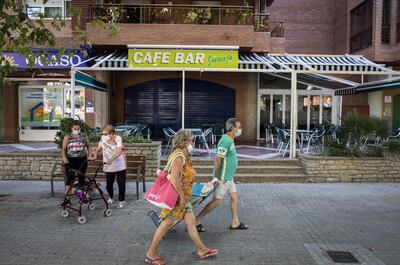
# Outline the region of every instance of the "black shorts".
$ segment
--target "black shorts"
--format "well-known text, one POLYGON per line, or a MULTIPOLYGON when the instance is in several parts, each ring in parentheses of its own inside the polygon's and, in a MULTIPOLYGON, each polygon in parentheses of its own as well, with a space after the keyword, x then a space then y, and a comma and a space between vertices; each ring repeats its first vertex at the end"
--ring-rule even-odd
MULTIPOLYGON (((71 186, 73 184, 74 178, 74 173, 69 171, 70 169, 74 169, 79 170, 83 173, 86 173, 87 167, 87 157, 85 156, 83 157, 69 157, 67 158, 69 162, 69 163, 65 165, 65 185, 71 186)), ((78 177, 78 181, 80 185, 83 185, 85 181, 84 177, 79 175, 78 177)))

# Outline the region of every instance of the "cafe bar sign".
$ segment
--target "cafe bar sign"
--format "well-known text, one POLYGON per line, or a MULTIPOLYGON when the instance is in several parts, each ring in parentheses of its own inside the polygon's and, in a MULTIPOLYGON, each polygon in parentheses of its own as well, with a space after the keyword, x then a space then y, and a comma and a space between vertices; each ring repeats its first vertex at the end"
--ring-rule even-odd
POLYGON ((166 49, 129 49, 128 54, 128 67, 149 67, 172 68, 229 68, 238 69, 238 51, 232 50, 188 50, 166 49))

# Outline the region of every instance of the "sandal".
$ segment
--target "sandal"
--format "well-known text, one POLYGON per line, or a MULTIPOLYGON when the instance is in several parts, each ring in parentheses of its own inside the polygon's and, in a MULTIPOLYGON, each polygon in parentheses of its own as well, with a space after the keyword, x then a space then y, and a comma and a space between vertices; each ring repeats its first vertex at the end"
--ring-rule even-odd
POLYGON ((151 265, 165 265, 166 263, 167 262, 162 259, 155 259, 153 260, 147 257, 145 259, 145 263, 151 265))
POLYGON ((229 229, 234 230, 246 230, 250 227, 249 226, 242 223, 240 223, 239 226, 235 227, 229 226, 229 229))
POLYGON ((200 232, 206 232, 206 230, 203 225, 204 224, 198 224, 200 225, 196 225, 197 231, 200 232))
POLYGON ((218 255, 219 250, 215 248, 210 248, 206 253, 202 254, 203 255, 198 254, 199 259, 205 259, 216 256, 217 255, 218 255))

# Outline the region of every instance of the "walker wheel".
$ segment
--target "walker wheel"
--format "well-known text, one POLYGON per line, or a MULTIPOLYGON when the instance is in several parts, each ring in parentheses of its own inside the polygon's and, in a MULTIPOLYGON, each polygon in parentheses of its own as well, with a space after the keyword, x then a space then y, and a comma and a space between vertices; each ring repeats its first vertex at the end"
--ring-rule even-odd
POLYGON ((104 212, 104 216, 108 217, 112 215, 112 210, 110 209, 105 209, 104 212))
POLYGON ((91 211, 94 211, 96 207, 95 204, 92 203, 88 205, 88 209, 91 211))
POLYGON ((83 215, 82 215, 78 217, 78 223, 81 224, 85 224, 87 220, 85 216, 83 215))
POLYGON ((65 218, 69 216, 69 214, 70 214, 68 210, 62 210, 61 212, 61 216, 65 218))

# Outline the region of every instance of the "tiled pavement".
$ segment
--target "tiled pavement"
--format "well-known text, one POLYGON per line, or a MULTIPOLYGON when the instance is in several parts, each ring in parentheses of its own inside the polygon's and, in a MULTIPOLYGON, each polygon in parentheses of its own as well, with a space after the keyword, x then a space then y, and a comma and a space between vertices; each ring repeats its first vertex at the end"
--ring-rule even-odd
MULTIPOLYGON (((205 225, 208 232, 201 234, 202 239, 208 244, 220 248, 221 252, 217 258, 206 261, 198 261, 193 254, 193 247, 182 223, 178 225, 175 232, 170 232, 160 247, 160 254, 172 264, 230 264, 234 265, 261 264, 289 265, 294 264, 306 265, 337 264, 330 261, 323 251, 330 250, 349 250, 364 264, 388 264, 396 265, 400 263, 400 185, 396 184, 242 184, 237 186, 240 194, 239 211, 242 220, 250 225, 249 231, 230 231, 227 227, 230 218, 229 211, 229 200, 225 200, 223 206, 215 211, 207 218, 205 225)), ((88 221, 85 225, 77 224, 75 213, 65 219, 61 216, 57 205, 59 198, 49 198, 49 183, 26 181, 0 181, 0 194, 12 194, 0 197, 0 264, 143 264, 144 253, 154 229, 146 214, 152 207, 143 199, 136 201, 132 193, 128 200, 129 206, 124 209, 114 209, 112 217, 103 217, 99 206, 94 212, 85 211, 88 221)), ((63 185, 57 182, 57 190, 59 196, 63 185)), ((130 182, 128 190, 133 191, 133 186, 130 182)))

